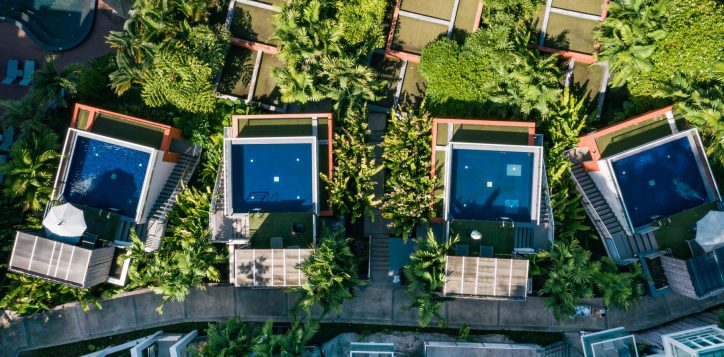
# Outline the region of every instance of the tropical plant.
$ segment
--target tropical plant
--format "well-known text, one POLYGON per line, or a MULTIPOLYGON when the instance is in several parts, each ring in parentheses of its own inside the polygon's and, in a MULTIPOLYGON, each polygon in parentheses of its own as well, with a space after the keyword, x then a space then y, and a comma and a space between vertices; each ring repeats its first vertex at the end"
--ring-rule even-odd
POLYGON ((431 159, 432 151, 431 140, 432 118, 426 113, 417 114, 398 110, 393 111, 387 125, 387 132, 384 138, 382 156, 387 170, 385 186, 386 190, 381 208, 383 217, 391 220, 394 227, 394 233, 406 239, 410 236, 418 224, 427 222, 433 214, 434 192, 436 185, 436 180, 431 175, 432 164, 431 159))
POLYGON ((601 291, 605 305, 619 308, 628 311, 638 297, 644 296, 644 285, 640 282, 644 279, 641 265, 637 262, 628 266, 623 271, 610 257, 605 257, 601 259, 601 269, 595 280, 596 287, 601 291))
POLYGON ((71 64, 64 67, 60 72, 55 69, 55 61, 58 55, 52 55, 45 58, 44 66, 33 74, 31 85, 32 89, 31 94, 41 98, 41 102, 46 103, 51 106, 57 105, 63 108, 67 106, 66 96, 75 96, 77 93, 77 78, 82 66, 75 64, 71 64))
POLYGON ((50 199, 57 162, 59 155, 56 149, 57 141, 57 135, 47 130, 36 131, 17 142, 12 146, 9 161, 0 165, 0 169, 5 175, 3 194, 17 199, 20 208, 25 212, 41 212, 45 207, 45 203, 50 199))
POLYGON ((291 325, 284 334, 275 334, 273 331, 273 321, 269 320, 262 327, 256 338, 256 344, 253 349, 254 356, 264 357, 272 357, 276 356, 283 357, 303 356, 305 344, 319 331, 319 324, 315 321, 304 322, 295 318, 292 320, 291 325))
POLYGON ((361 109, 349 112, 343 120, 343 124, 338 127, 334 137, 333 155, 334 159, 334 171, 331 179, 323 174, 321 176, 327 187, 329 194, 329 203, 335 211, 354 222, 365 214, 371 217, 373 208, 377 203, 374 194, 374 183, 373 176, 383 168, 375 163, 374 146, 369 143, 369 132, 367 128, 366 107, 361 109))
POLYGON ((534 41, 530 33, 535 29, 531 24, 534 18, 533 1, 521 0, 512 2, 494 1, 483 9, 491 17, 485 17, 483 29, 467 36, 462 44, 453 39, 443 38, 427 45, 423 51, 419 69, 427 84, 425 96, 430 111, 437 116, 472 117, 492 116, 522 119, 546 119, 551 107, 558 99, 562 87, 558 81, 561 71, 558 56, 541 56, 537 50, 528 48, 534 41))
POLYGON ((197 350, 193 354, 200 357, 223 357, 246 356, 251 354, 256 343, 258 330, 250 327, 244 322, 237 317, 233 317, 223 324, 209 323, 206 341, 200 343, 197 350))
POLYGON ((297 267, 307 277, 307 281, 299 287, 290 290, 299 294, 300 298, 295 304, 294 309, 301 309, 309 315, 314 304, 322 307, 324 315, 330 311, 335 310, 339 312, 344 301, 353 298, 353 289, 357 286, 367 284, 364 280, 360 279, 357 272, 354 256, 350 248, 351 239, 343 237, 343 232, 332 232, 325 229, 321 242, 308 258, 297 267))
POLYGON ((4 128, 14 127, 18 132, 23 133, 38 129, 46 126, 43 122, 47 114, 47 111, 37 97, 27 96, 20 100, 8 100, 0 101, 0 111, 3 111, 0 115, 0 126, 4 128))
POLYGON ((430 229, 426 237, 418 237, 413 239, 418 248, 410 255, 410 260, 404 267, 404 272, 407 282, 407 292, 413 302, 408 308, 418 308, 418 324, 422 327, 428 326, 432 319, 436 318, 441 328, 447 323, 439 311, 447 299, 439 295, 444 286, 447 276, 446 266, 447 254, 459 240, 459 236, 453 236, 441 245, 436 239, 430 229))
POLYGON ((545 305, 553 311, 554 316, 558 319, 563 316, 570 316, 574 314, 575 308, 581 298, 588 298, 593 297, 593 289, 594 281, 598 277, 600 269, 600 262, 591 261, 591 252, 582 248, 577 240, 573 240, 569 243, 561 241, 554 243, 550 251, 543 251, 538 254, 540 259, 547 260, 547 279, 538 294, 546 296, 545 305))
POLYGON ((169 215, 167 233, 164 238, 164 243, 160 249, 152 253, 146 251, 144 242, 131 232, 131 254, 119 259, 131 259, 128 275, 130 279, 127 289, 149 287, 154 293, 163 295, 163 302, 157 309, 160 315, 167 301, 183 301, 193 287, 204 290, 206 281, 219 281, 221 275, 216 266, 226 260, 224 256, 215 246, 210 245, 210 235, 208 229, 208 216, 210 193, 208 186, 204 192, 193 188, 186 188, 178 196, 177 204, 169 215))
POLYGON ((98 308, 102 307, 98 298, 110 298, 116 291, 112 289, 103 291, 96 287, 89 289, 76 289, 63 284, 59 284, 36 278, 11 273, 7 273, 7 285, 3 286, 4 290, 4 295, 0 301, 0 309, 12 311, 22 315, 33 315, 50 309, 60 304, 76 301, 80 303, 84 311, 88 311, 91 303, 98 308))

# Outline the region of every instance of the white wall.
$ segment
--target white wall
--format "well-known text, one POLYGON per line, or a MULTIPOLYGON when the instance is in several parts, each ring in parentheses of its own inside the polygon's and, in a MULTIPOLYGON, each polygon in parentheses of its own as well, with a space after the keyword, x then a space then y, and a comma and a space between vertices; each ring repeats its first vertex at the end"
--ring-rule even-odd
POLYGON ((147 195, 144 202, 142 220, 136 223, 145 223, 148 216, 162 190, 175 166, 175 163, 165 162, 163 160, 163 156, 164 152, 156 150, 156 159, 151 173, 152 177, 151 177, 147 195))
POLYGON ((627 233, 632 234, 627 221, 622 203, 620 199, 619 194, 615 186, 611 171, 609 169, 607 162, 603 160, 598 161, 599 171, 589 171, 590 176, 615 215, 627 233))

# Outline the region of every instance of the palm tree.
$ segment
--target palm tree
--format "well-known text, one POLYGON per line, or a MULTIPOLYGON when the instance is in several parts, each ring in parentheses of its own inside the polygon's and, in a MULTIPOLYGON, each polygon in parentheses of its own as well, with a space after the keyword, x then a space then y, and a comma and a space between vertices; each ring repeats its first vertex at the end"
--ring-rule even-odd
POLYGON ((319 330, 319 323, 313 320, 306 322, 295 319, 292 322, 290 327, 285 334, 279 336, 277 343, 280 349, 280 357, 288 357, 301 356, 307 343, 314 337, 319 330))
POLYGON ((427 236, 412 239, 419 247, 411 254, 409 263, 405 265, 404 272, 407 282, 407 293, 414 301, 408 308, 418 308, 418 322, 421 327, 426 327, 435 316, 438 320, 441 327, 446 323, 439 311, 446 299, 438 295, 444 286, 447 276, 446 266, 447 254, 459 240, 459 236, 453 236, 444 243, 440 244, 434 237, 432 230, 429 230, 427 236))
POLYGON ((340 311, 343 301, 353 298, 353 288, 367 283, 359 278, 354 256, 349 245, 352 240, 343 237, 342 232, 331 232, 326 230, 320 244, 305 261, 301 263, 298 267, 307 278, 306 282, 299 287, 291 290, 301 295, 294 307, 296 309, 300 308, 309 315, 313 306, 319 304, 323 309, 323 315, 332 310, 340 311))
POLYGON ((20 207, 24 212, 39 212, 45 208, 45 202, 51 198, 52 184, 59 155, 56 150, 50 149, 35 153, 21 143, 17 143, 11 148, 10 160, 0 165, 0 169, 5 175, 5 187, 2 192, 7 196, 18 198, 20 207))
POLYGON ((664 9, 667 1, 641 0, 615 0, 610 2, 608 9, 608 17, 594 32, 594 37, 600 44, 600 49, 597 55, 598 61, 608 61, 611 70, 615 75, 610 83, 616 87, 624 85, 628 80, 642 75, 652 69, 651 56, 656 50, 659 41, 666 36, 666 21, 663 21, 664 9))
POLYGON ((632 306, 636 299, 644 295, 644 287, 640 280, 643 278, 642 268, 638 262, 626 267, 631 270, 621 270, 611 258, 605 256, 602 260, 602 270, 597 276, 596 281, 596 285, 603 294, 604 303, 608 306, 613 306, 624 310, 628 310, 632 306))
POLYGON ((46 103, 51 106, 58 105, 61 107, 66 107, 67 103, 65 99, 66 96, 73 96, 77 94, 77 78, 82 67, 77 64, 72 64, 65 66, 63 70, 58 72, 55 67, 55 61, 58 55, 46 56, 44 67, 40 70, 35 72, 32 79, 31 95, 39 97, 39 102, 46 103))
POLYGON ((215 323, 209 323, 209 327, 207 331, 207 338, 205 342, 200 343, 198 350, 193 354, 200 357, 223 357, 246 356, 251 354, 256 343, 256 339, 257 331, 247 325, 237 317, 232 317, 227 322, 220 325, 215 323))
POLYGON ((39 102, 37 97, 27 96, 22 99, 17 101, 10 100, 0 101, 0 110, 2 114, 0 117, 0 126, 5 128, 14 127, 19 133, 24 133, 35 130, 38 130, 44 127, 43 121, 47 113, 46 108, 39 102))
POLYGON ((600 263, 591 261, 591 252, 582 248, 577 240, 573 240, 569 243, 557 241, 549 252, 545 251, 538 253, 540 258, 550 260, 547 279, 539 292, 540 295, 548 295, 545 301, 545 305, 552 310, 556 319, 573 314, 576 305, 581 298, 589 298, 593 296, 593 283, 600 270, 600 263))

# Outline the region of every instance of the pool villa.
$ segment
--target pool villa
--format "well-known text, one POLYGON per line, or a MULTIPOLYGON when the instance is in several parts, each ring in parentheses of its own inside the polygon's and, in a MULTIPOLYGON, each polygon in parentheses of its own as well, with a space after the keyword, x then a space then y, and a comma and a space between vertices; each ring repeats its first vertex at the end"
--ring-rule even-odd
POLYGON ((433 231, 442 232, 441 240, 456 236, 461 240, 447 258, 447 269, 449 277, 444 289, 444 294, 480 298, 524 300, 529 290, 528 277, 528 261, 518 257, 544 249, 548 249, 553 241, 553 223, 543 161, 542 136, 535 134, 535 124, 529 122, 448 119, 435 118, 433 122, 433 173, 440 185, 436 192, 436 216, 433 220, 433 231))
POLYGON ((650 254, 662 254, 679 259, 687 259, 700 254, 696 240, 696 223, 712 210, 722 209, 720 194, 697 129, 689 128, 685 120, 674 116, 670 106, 610 126, 581 137, 579 145, 570 155, 574 163, 572 171, 588 215, 602 238, 608 254, 620 264, 630 263, 643 256, 651 258, 650 254))
POLYGON ((214 190, 210 213, 210 227, 214 242, 229 244, 230 282, 238 286, 272 287, 299 286, 306 279, 295 266, 309 256, 316 240, 318 216, 332 216, 326 200, 328 195, 322 184, 320 174, 332 177, 332 115, 325 114, 277 114, 233 116, 231 127, 224 128, 224 137, 222 163, 214 190))
POLYGON ((79 104, 75 108, 64 143, 52 193, 43 221, 44 231, 18 232, 9 270, 67 284, 76 287, 88 287, 107 281, 123 285, 125 268, 116 266, 116 257, 124 252, 131 243, 130 236, 132 230, 144 241, 147 252, 159 249, 165 231, 167 216, 176 201, 176 197, 191 176, 200 156, 200 148, 181 139, 180 130, 166 125, 79 104), (90 270, 93 279, 87 281, 90 270))

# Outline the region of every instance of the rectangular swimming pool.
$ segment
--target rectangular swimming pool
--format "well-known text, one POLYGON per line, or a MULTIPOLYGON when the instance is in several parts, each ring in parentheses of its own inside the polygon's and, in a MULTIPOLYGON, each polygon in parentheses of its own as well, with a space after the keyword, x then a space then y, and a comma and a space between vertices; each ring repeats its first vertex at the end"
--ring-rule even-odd
POLYGON ((631 224, 634 229, 653 222, 653 216, 667 216, 693 208, 710 201, 707 187, 703 178, 699 162, 696 158, 688 137, 685 136, 621 158, 611 157, 611 164, 620 193, 631 224))
POLYGON ((531 207, 533 206, 534 166, 535 153, 531 152, 506 151, 470 149, 456 149, 452 149, 449 185, 449 218, 464 220, 497 220, 502 217, 506 217, 518 222, 531 222, 531 207))
POLYGON ((315 207, 313 173, 313 152, 311 143, 231 143, 231 171, 232 209, 233 213, 247 213, 255 209, 260 209, 264 212, 313 212, 315 207))
POLYGON ((84 136, 77 136, 67 176, 63 195, 65 201, 99 209, 109 210, 127 217, 135 218, 147 171, 151 154, 146 152, 84 136))

